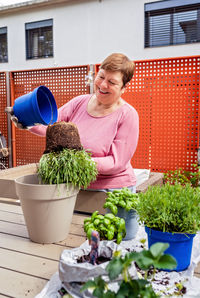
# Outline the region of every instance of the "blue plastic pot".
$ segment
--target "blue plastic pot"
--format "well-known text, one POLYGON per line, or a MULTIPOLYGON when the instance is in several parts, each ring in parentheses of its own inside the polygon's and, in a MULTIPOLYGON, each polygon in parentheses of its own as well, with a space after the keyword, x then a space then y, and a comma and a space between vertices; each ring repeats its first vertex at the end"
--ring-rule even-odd
MULTIPOLYGON (((125 238, 122 239, 125 241, 130 240, 136 237, 137 231, 138 233, 139 226, 137 212, 134 210, 126 211, 124 208, 118 207, 118 212, 116 216, 121 217, 119 218, 124 218, 125 222, 126 230, 126 234, 125 238)), ((112 212, 108 209, 107 210, 108 212, 112 212)))
MULTIPOLYGON (((156 243, 157 242, 162 242, 167 243, 169 244, 169 248, 165 251, 166 254, 170 254, 171 255, 176 259, 177 263, 177 267, 172 270, 178 271, 182 271, 186 269, 187 269, 190 264, 191 258, 192 249, 194 234, 173 233, 163 232, 159 231, 145 227, 145 230, 148 236, 148 247, 150 248, 152 244, 156 243)), ((173 271, 171 270, 164 270, 167 271, 173 271)))
POLYGON ((14 115, 19 119, 17 120, 25 126, 32 126, 38 123, 45 125, 52 124, 57 121, 58 112, 57 111, 57 106, 54 97, 51 92, 47 87, 43 86, 39 86, 39 87, 35 89, 31 92, 20 97, 16 99, 13 107, 14 115))

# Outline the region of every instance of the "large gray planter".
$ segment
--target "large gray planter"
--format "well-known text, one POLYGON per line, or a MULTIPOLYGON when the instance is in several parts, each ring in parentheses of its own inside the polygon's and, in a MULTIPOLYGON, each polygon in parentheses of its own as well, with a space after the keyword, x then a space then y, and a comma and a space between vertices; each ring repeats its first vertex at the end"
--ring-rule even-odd
POLYGON ((73 213, 77 195, 80 190, 70 184, 67 188, 65 184, 54 185, 40 184, 38 178, 38 174, 33 174, 20 177, 16 179, 15 178, 16 192, 20 200, 30 239, 34 242, 41 243, 52 243, 64 240, 68 235, 73 213))

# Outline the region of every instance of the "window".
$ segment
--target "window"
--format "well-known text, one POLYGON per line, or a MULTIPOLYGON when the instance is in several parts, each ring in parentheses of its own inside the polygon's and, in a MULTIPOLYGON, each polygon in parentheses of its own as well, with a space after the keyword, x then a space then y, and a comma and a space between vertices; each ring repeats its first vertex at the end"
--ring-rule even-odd
POLYGON ((1 27, 0 30, 0 63, 3 63, 8 62, 8 58, 7 41, 7 27, 1 27))
POLYGON ((145 4, 145 47, 149 47, 170 45, 192 43, 200 42, 200 0, 168 0, 164 1, 160 1, 152 3, 145 4))
POLYGON ((25 24, 26 36, 26 57, 27 59, 31 59, 44 58, 53 57, 53 21, 54 20, 51 19, 47 20, 35 22, 25 24))

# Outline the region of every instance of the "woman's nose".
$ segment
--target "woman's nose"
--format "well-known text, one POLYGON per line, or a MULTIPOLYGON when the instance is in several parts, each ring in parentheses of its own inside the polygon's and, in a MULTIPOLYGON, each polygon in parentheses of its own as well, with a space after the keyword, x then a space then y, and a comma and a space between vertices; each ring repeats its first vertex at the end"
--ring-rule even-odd
POLYGON ((101 87, 106 88, 108 87, 108 84, 106 80, 104 80, 106 79, 102 80, 101 85, 101 87))

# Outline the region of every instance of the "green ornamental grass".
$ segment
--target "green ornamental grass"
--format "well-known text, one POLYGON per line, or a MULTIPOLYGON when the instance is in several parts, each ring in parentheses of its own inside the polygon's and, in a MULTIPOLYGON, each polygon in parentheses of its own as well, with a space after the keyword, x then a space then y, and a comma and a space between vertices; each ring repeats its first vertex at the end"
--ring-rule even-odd
POLYGON ((82 188, 86 189, 92 181, 95 181, 98 173, 97 171, 96 164, 91 158, 91 154, 84 150, 64 149, 59 152, 52 152, 47 154, 43 154, 39 162, 38 170, 38 174, 41 178, 43 183, 48 184, 60 184, 62 183, 71 184, 78 187, 78 188, 82 188))
POLYGON ((200 228, 200 188, 192 188, 189 183, 184 187, 178 184, 170 185, 168 183, 161 187, 159 186, 153 186, 148 188, 147 192, 139 194, 139 201, 137 207, 137 211, 141 222, 145 224, 148 227, 157 230, 165 232, 175 232, 188 233, 195 234, 200 228))

